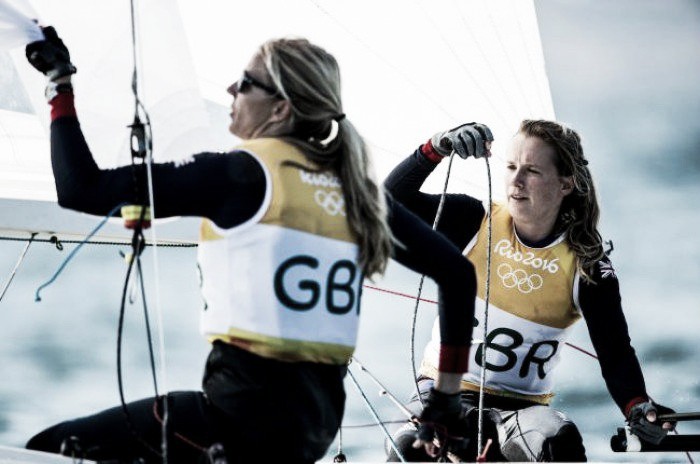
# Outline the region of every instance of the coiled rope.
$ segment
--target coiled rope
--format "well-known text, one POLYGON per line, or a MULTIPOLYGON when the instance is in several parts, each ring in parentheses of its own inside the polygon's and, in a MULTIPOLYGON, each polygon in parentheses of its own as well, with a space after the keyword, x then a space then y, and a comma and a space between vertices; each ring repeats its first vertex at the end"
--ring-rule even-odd
POLYGON ((488 347, 487 339, 488 333, 488 322, 490 289, 491 267, 491 255, 492 249, 491 245, 492 235, 492 184, 490 166, 488 157, 484 157, 486 165, 488 181, 488 208, 487 213, 488 217, 487 232, 487 254, 485 292, 485 302, 483 326, 483 345, 481 361, 481 365, 479 395, 478 420, 478 435, 477 442, 478 456, 484 455, 483 438, 483 419, 485 388, 486 360, 486 354, 488 347))
MULTIPOLYGON (((419 282, 412 318, 410 342, 411 365, 416 394, 423 405, 424 405, 423 397, 421 397, 419 388, 415 357, 415 339, 417 319, 418 309, 420 303, 423 286, 425 279, 425 275, 422 275, 419 282)), ((455 153, 453 150, 449 157, 449 161, 443 189, 436 213, 435 218, 431 229, 436 230, 444 207, 449 179, 455 153)))

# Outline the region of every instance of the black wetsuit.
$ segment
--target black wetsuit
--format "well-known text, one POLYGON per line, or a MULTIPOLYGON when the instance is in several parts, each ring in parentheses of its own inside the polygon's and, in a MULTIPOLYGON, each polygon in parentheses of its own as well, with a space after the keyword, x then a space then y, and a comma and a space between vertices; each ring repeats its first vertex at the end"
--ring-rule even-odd
MULTIPOLYGON (((343 381, 347 366, 305 362, 291 363, 261 357, 223 342, 216 342, 208 359, 203 384, 203 392, 178 392, 170 395, 169 431, 174 435, 168 438, 169 462, 197 462, 207 447, 216 442, 225 444, 230 462, 245 462, 281 459, 287 462, 312 462, 321 458, 329 447, 342 420, 345 397, 343 381)), ((225 230, 243 223, 254 215, 262 205, 266 187, 264 172, 259 163, 245 152, 199 154, 184 162, 155 164, 152 173, 155 211, 158 217, 181 216, 206 217, 225 230)), ((439 312, 443 318, 442 340, 446 345, 467 347, 470 341, 475 281, 473 268, 461 255, 457 248, 399 204, 390 200, 388 221, 394 235, 404 247, 395 247, 394 258, 401 263, 434 279, 440 288, 439 312)), ((72 95, 62 94, 52 100, 51 155, 60 206, 103 216, 117 205, 134 199, 133 171, 130 166, 101 171, 93 160, 73 108, 72 95)), ((129 463, 138 456, 153 462, 160 462, 156 454, 148 449, 159 450, 161 428, 152 398, 128 405, 132 426, 128 427, 119 407, 92 416, 58 424, 33 437, 26 447, 58 453, 63 440, 76 435, 88 459, 119 459, 129 463)))

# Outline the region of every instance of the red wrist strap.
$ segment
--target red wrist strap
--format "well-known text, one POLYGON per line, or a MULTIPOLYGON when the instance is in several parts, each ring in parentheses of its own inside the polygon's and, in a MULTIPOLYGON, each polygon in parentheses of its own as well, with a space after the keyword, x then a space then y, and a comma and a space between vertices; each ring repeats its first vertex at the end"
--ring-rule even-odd
POLYGON ((437 153, 434 148, 432 144, 431 140, 429 140, 419 148, 421 152, 425 158, 436 164, 440 163, 444 157, 437 153))
POLYGON ((440 372, 455 373, 463 373, 468 370, 469 360, 469 351, 470 347, 467 345, 451 345, 441 344, 440 349, 439 364, 438 368, 440 372))
POLYGON ((648 401, 648 398, 643 396, 639 396, 634 398, 627 403, 624 409, 624 413, 625 417, 628 417, 630 412, 631 408, 637 404, 648 401))
POLYGON ((53 121, 59 118, 68 116, 73 117, 77 116, 74 104, 74 95, 71 93, 60 93, 50 101, 51 109, 51 120, 53 121))

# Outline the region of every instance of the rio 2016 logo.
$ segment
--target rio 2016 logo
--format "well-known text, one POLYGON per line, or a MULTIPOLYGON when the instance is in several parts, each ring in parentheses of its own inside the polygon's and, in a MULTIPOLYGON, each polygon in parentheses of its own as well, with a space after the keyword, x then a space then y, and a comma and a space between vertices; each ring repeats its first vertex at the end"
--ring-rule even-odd
POLYGON ((494 252, 501 256, 506 257, 514 261, 531 267, 540 270, 544 270, 554 275, 558 271, 560 267, 558 262, 560 258, 555 258, 551 260, 544 259, 536 256, 533 252, 527 252, 523 253, 519 251, 515 251, 510 241, 506 239, 502 239, 494 246, 494 252))

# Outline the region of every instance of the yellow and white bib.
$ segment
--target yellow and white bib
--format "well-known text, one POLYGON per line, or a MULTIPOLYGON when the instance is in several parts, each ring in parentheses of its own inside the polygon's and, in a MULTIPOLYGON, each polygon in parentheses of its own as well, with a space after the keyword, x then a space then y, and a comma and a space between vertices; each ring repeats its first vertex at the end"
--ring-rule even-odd
MULTIPOLYGON (((546 404, 551 400, 553 383, 551 372, 558 362, 562 344, 568 336, 568 328, 581 317, 577 304, 578 278, 575 255, 562 236, 544 248, 532 248, 525 245, 517 238, 511 217, 505 205, 493 204, 492 243, 485 386, 488 393, 524 398, 546 404)), ((475 308, 475 324, 468 372, 463 377, 462 388, 469 390, 478 390, 481 372, 485 302, 488 220, 485 216, 477 234, 463 252, 474 265, 477 273, 477 298, 475 308)), ((436 374, 439 356, 439 328, 436 322, 420 371, 432 377, 436 374)))
POLYGON ((202 276, 202 292, 206 303, 201 320, 201 331, 210 340, 223 340, 265 357, 291 361, 309 361, 333 364, 346 364, 354 350, 358 329, 361 271, 356 264, 358 249, 347 222, 342 188, 335 174, 320 171, 295 147, 281 140, 268 138, 248 141, 238 148, 250 154, 260 162, 266 177, 266 195, 260 210, 246 223, 231 229, 223 230, 207 219, 202 221, 198 258, 202 276))

